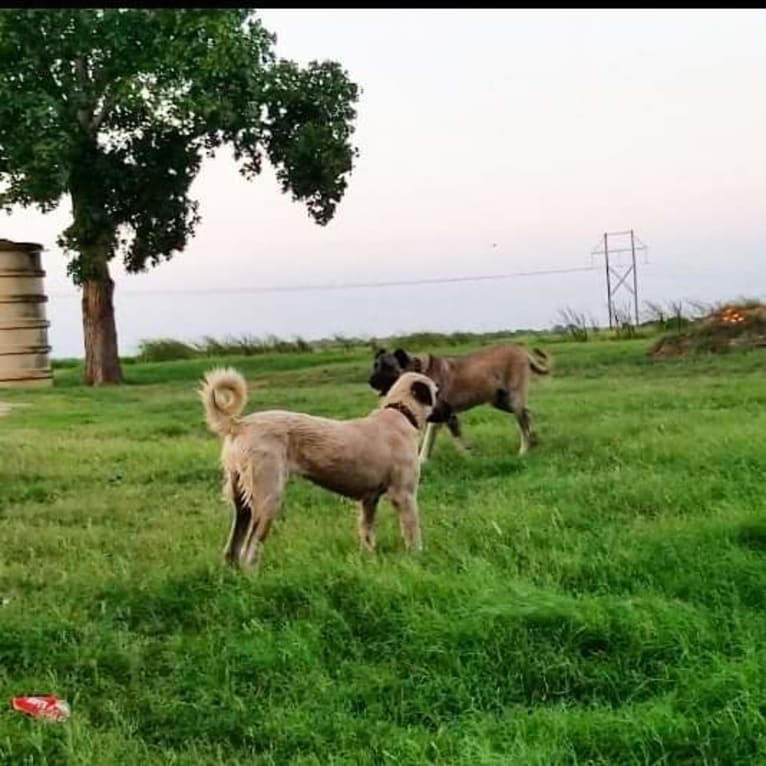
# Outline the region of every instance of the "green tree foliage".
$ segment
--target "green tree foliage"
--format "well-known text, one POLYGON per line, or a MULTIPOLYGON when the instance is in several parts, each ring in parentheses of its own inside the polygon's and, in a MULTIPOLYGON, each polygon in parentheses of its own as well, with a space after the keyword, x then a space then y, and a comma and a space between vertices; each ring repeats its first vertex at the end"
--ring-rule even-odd
POLYGON ((11 10, 0 13, 0 202, 5 208, 34 205, 47 213, 69 196, 73 219, 58 241, 70 257, 68 269, 75 283, 82 286, 87 382, 118 382, 120 374, 108 262, 118 255, 129 272, 141 272, 183 250, 200 219, 197 203, 188 192, 204 158, 225 145, 231 146, 241 173, 250 180, 259 174, 265 157, 275 168, 282 190, 306 205, 309 214, 320 226, 330 222, 343 195, 356 152, 351 143, 358 89, 338 63, 325 60, 302 67, 274 55, 275 40, 251 10, 64 9, 60 10, 11 10))

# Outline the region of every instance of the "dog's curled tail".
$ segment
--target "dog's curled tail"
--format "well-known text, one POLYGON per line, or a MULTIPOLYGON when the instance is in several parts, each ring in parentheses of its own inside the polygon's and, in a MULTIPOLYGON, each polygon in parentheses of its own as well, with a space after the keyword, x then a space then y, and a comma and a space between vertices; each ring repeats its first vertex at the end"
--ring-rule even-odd
POLYGON ((221 437, 231 434, 234 429, 237 417, 243 410, 247 401, 247 387, 245 379, 239 372, 232 368, 218 368, 207 371, 203 379, 199 394, 204 406, 206 421, 210 430, 221 437))
POLYGON ((528 353, 530 368, 536 373, 540 375, 546 375, 550 374, 552 366, 552 360, 549 354, 538 347, 533 348, 531 353, 528 353))

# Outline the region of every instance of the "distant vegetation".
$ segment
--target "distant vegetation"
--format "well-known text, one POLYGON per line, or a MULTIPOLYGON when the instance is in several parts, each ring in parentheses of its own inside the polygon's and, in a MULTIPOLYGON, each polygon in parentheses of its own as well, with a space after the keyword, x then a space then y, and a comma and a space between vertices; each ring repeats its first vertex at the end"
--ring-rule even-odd
POLYGON ((165 338, 141 340, 138 357, 139 361, 157 362, 218 356, 247 356, 259 354, 279 352, 288 353, 312 352, 312 345, 300 338, 290 341, 282 340, 272 336, 262 340, 253 336, 229 337, 219 341, 206 335, 201 341, 188 343, 177 339, 165 338))
POLYGON ((653 356, 677 356, 692 353, 704 353, 711 352, 724 353, 734 349, 766 348, 766 305, 756 300, 746 300, 735 303, 720 304, 695 321, 680 325, 676 331, 662 337, 653 345, 651 352, 653 356))
POLYGON ((285 340, 272 336, 263 339, 252 336, 228 337, 222 340, 206 337, 197 342, 189 342, 168 338, 142 340, 139 347, 138 362, 159 362, 210 357, 247 356, 268 353, 310 353, 321 350, 334 349, 355 350, 366 347, 400 346, 414 349, 436 346, 452 346, 499 341, 522 335, 539 337, 552 335, 528 330, 514 331, 506 330, 488 333, 455 332, 451 333, 421 332, 378 339, 336 335, 331 338, 313 341, 307 341, 299 337, 292 340, 285 340))
MULTIPOLYGON (((219 340, 207 335, 198 341, 187 341, 171 338, 144 339, 140 342, 138 355, 131 357, 122 357, 122 362, 126 364, 273 354, 309 354, 321 351, 355 351, 397 347, 418 350, 478 345, 514 340, 526 343, 607 340, 622 340, 634 338, 656 339, 650 353, 660 356, 693 351, 721 351, 735 346, 756 347, 766 345, 766 308, 759 300, 742 300, 731 303, 708 304, 697 301, 644 302, 642 322, 636 327, 629 307, 616 307, 617 324, 613 329, 601 327, 593 316, 572 307, 561 308, 558 312, 558 323, 548 330, 510 329, 482 333, 461 331, 449 333, 426 331, 377 338, 337 335, 329 338, 309 341, 297 336, 290 341, 272 335, 261 338, 252 335, 228 336, 219 340), (726 321, 726 316, 737 316, 743 313, 744 321, 726 321)), ((54 361, 54 367, 61 369, 80 366, 82 360, 62 359, 54 361)))

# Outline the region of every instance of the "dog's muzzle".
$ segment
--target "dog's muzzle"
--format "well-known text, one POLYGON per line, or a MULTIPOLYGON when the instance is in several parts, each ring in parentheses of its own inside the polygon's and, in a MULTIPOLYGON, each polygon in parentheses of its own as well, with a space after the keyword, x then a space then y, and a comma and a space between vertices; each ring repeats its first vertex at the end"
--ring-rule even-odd
POLYGON ((433 423, 444 423, 449 420, 453 413, 453 409, 445 400, 437 400, 437 401, 430 415, 427 417, 426 422, 433 423))
POLYGON ((369 385, 374 389, 378 391, 382 395, 386 395, 392 386, 394 381, 390 381, 386 377, 374 372, 368 380, 369 385))

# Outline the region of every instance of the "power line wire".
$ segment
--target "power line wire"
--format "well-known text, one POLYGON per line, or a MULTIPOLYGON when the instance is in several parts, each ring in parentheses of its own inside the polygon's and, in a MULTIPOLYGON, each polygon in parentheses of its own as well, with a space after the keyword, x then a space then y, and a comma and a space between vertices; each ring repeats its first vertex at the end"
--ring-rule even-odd
MULTIPOLYGON (((323 291, 411 286, 452 283, 473 282, 507 279, 521 277, 588 272, 596 270, 593 266, 571 268, 518 272, 500 274, 385 281, 310 285, 295 285, 230 288, 205 288, 185 290, 163 290, 121 291, 119 295, 205 295, 228 294, 249 294, 274 292, 281 293, 290 292, 323 291)), ((77 293, 52 293, 49 297, 78 297, 77 293)))

